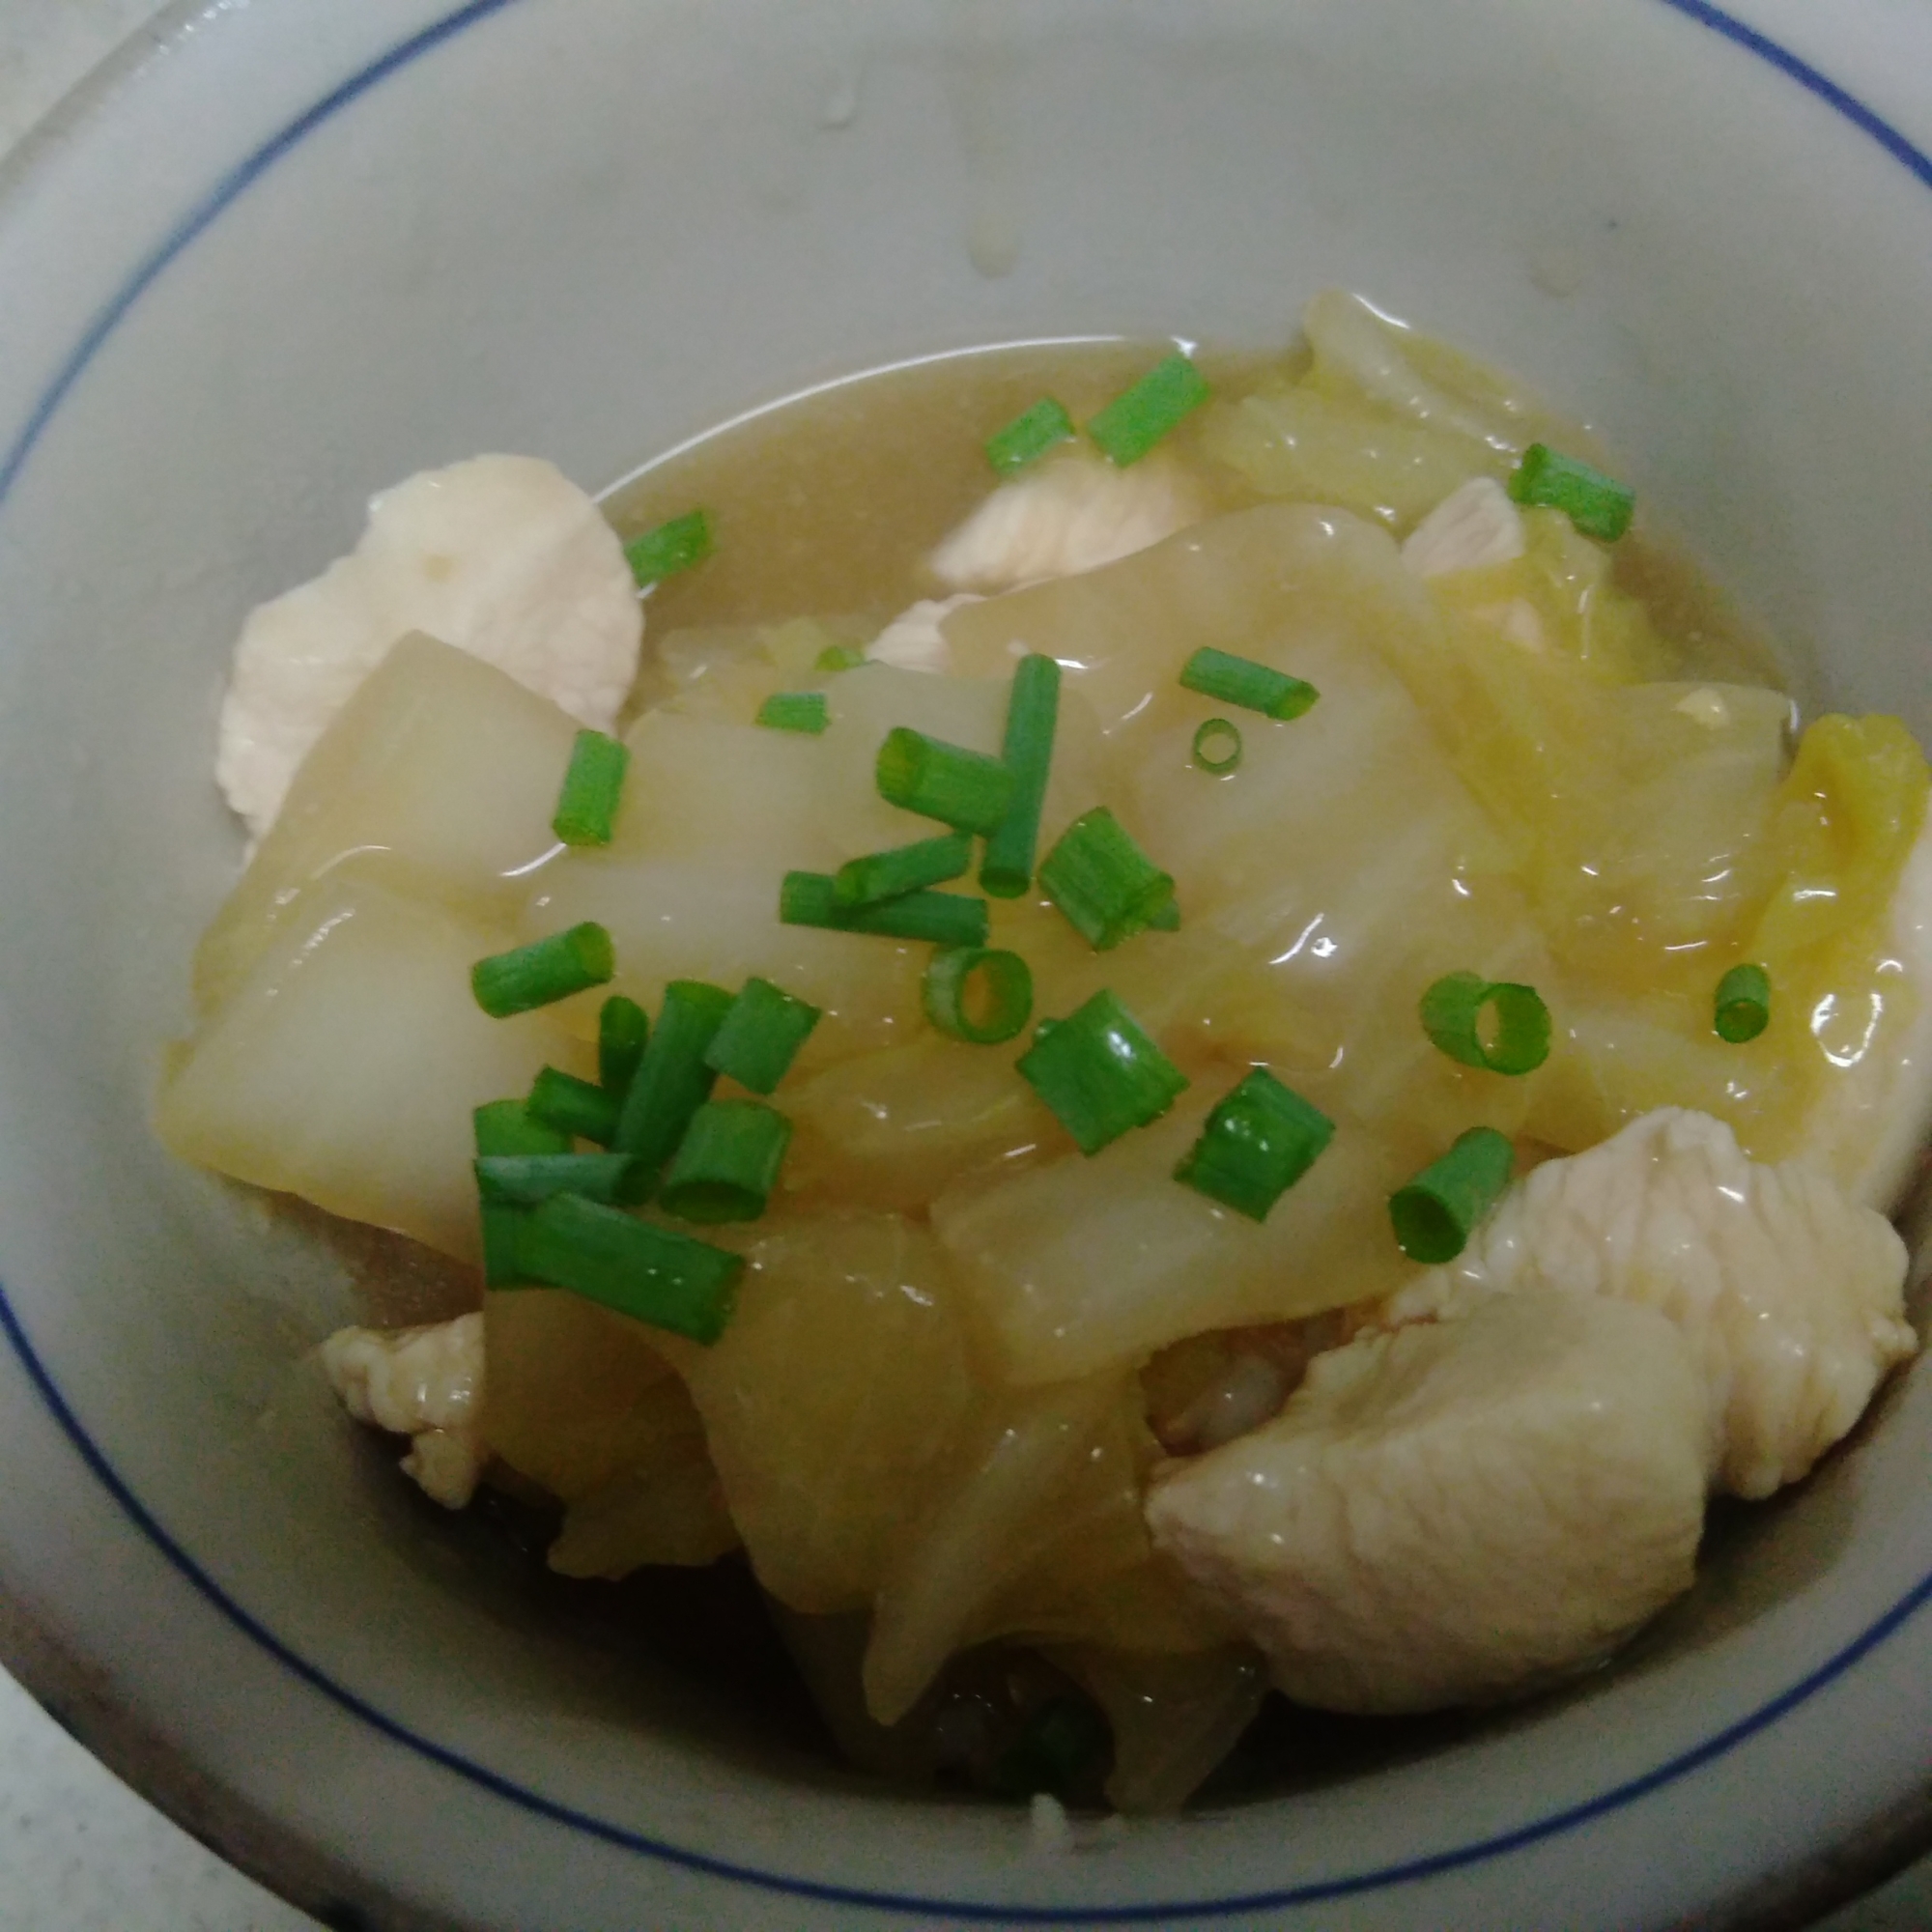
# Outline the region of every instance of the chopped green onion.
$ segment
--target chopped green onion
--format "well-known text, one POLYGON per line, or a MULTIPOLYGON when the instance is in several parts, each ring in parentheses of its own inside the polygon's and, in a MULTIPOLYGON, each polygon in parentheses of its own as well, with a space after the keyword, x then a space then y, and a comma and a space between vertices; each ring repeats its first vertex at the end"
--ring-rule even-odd
POLYGON ((1509 1184, 1513 1166, 1513 1148, 1507 1136, 1490 1127, 1475 1127, 1462 1134, 1449 1151, 1389 1197, 1390 1219, 1399 1246, 1409 1259, 1430 1265, 1449 1262, 1461 1254, 1472 1232, 1509 1184))
POLYGON ((711 1100, 699 1108, 691 1121, 659 1194, 665 1211, 699 1223, 753 1220, 763 1212, 793 1129, 785 1116, 759 1100, 711 1100))
POLYGON ((555 1153, 479 1156, 472 1162, 480 1193, 486 1203, 532 1206, 560 1193, 576 1193, 589 1200, 609 1202, 619 1198, 631 1159, 624 1153, 555 1153))
POLYGON ((1038 869, 1039 888, 1097 952, 1110 950, 1146 927, 1174 900, 1175 880, 1151 863, 1106 807, 1090 810, 1065 830, 1038 869))
POLYGON ((754 977, 747 980, 705 1051, 704 1064, 756 1093, 768 1094, 780 1084, 802 1045, 821 1017, 821 1009, 786 993, 767 980, 754 977))
POLYGON ((1428 988, 1420 1000, 1420 1021, 1434 1044, 1446 1055, 1463 1065, 1508 1075, 1521 1075, 1543 1065, 1549 1052, 1551 1026, 1548 1008, 1531 986, 1511 982, 1487 982, 1475 972, 1463 971, 1444 976, 1428 988))
POLYGON ((619 1118, 615 1147, 634 1157, 642 1173, 654 1173, 672 1155, 693 1116, 708 1097, 717 1076, 704 1058, 732 1004, 734 996, 708 982, 679 980, 668 984, 656 1025, 626 1094, 619 1118))
POLYGON ((526 1107, 531 1118, 559 1132, 609 1148, 615 1136, 621 1097, 601 1086, 547 1065, 535 1077, 526 1107))
POLYGON ((1771 989, 1768 973, 1760 964, 1741 964, 1728 970, 1719 983, 1715 1000, 1714 1026, 1719 1036, 1727 1042, 1742 1043, 1757 1037, 1769 1025, 1771 989))
POLYGON ((899 896, 908 892, 958 878, 971 867, 972 842, 970 835, 954 832, 848 861, 834 877, 834 899, 840 910, 850 910, 899 896))
POLYGON ((1101 1713, 1086 1697, 1067 1694, 1051 1697, 1028 1717, 1016 1740, 997 1758, 992 1775, 993 1788, 1003 1796, 1024 1800, 1043 1792, 1065 1798, 1081 1792, 1094 1783, 1106 1763, 1112 1739, 1110 1727, 1101 1713))
POLYGON ((570 1135, 532 1118, 524 1099, 502 1099, 476 1108, 472 1115, 475 1151, 483 1156, 561 1154, 571 1152, 570 1135))
POLYGON ((607 997, 600 1010, 598 1051, 599 1081, 605 1090, 620 1102, 645 1051, 649 1034, 648 1016, 637 1002, 622 994, 607 997))
POLYGON ((1061 667, 1053 657, 1029 652, 1016 667, 1009 695, 1002 758, 1013 781, 1012 800, 1005 815, 987 838, 980 874, 981 889, 998 897, 1022 896, 1031 883, 1056 733, 1061 667))
POLYGON ((1210 647, 1196 649, 1183 668, 1179 682, 1184 688, 1219 701, 1256 711, 1282 723, 1303 716, 1316 703, 1320 693, 1309 683, 1254 661, 1210 647))
POLYGON ((1041 1024, 1029 1050, 1016 1061, 1016 1068, 1070 1133, 1085 1154, 1092 1155, 1130 1129, 1148 1124, 1168 1110, 1188 1083, 1113 992, 1102 989, 1064 1020, 1041 1024))
POLYGON ((1030 1016, 1033 1001, 1033 978, 1024 958, 1012 952, 970 947, 941 949, 935 952, 923 979, 923 1003, 928 1019, 944 1033, 973 1044, 996 1044, 1016 1037, 1030 1016), (975 1020, 968 1009, 976 975, 983 989, 980 1005, 985 1017, 975 1020))
POLYGON ((823 734, 830 723, 828 701, 825 694, 816 692, 774 694, 765 698, 756 714, 755 723, 761 726, 813 735, 823 734))
MULTIPOLYGON (((571 1152, 571 1137, 530 1118, 524 1100, 503 1099, 478 1107, 473 1114, 474 1151, 480 1156, 556 1155, 571 1152)), ((520 1278, 515 1259, 516 1229, 523 1212, 519 1208, 484 1200, 480 1216, 485 1284, 497 1288, 514 1285, 520 1278)))
POLYGON ((610 980, 614 969, 614 952, 609 931, 596 922, 584 922, 537 942, 477 961, 471 970, 472 992, 479 1007, 493 1017, 503 1018, 546 1006, 610 980))
POLYGON ((834 674, 861 667, 867 662, 865 651, 860 647, 844 644, 835 644, 823 648, 815 661, 814 668, 821 673, 834 674))
POLYGON ((1184 355, 1175 352, 1102 409, 1087 423, 1087 434, 1116 467, 1124 468, 1141 459, 1188 413, 1208 399, 1211 389, 1198 369, 1184 355))
POLYGON ((572 846, 598 846, 610 844, 630 755, 623 742, 598 731, 586 729, 578 731, 552 827, 556 838, 572 846))
POLYGON ((667 522, 624 544, 624 553, 640 589, 663 579, 693 567, 713 554, 713 535, 708 515, 701 507, 667 522))
POLYGON ((1520 504, 1562 510, 1580 534, 1614 543, 1626 533, 1634 516, 1634 493, 1586 464, 1561 454, 1539 442, 1530 444, 1506 485, 1510 497, 1520 504))
POLYGON ((1191 747, 1193 761, 1201 769, 1217 777, 1231 775, 1240 765, 1243 749, 1240 733, 1231 721, 1217 717, 1205 722, 1194 734, 1191 747))
POLYGON ((1210 1111, 1199 1140, 1174 1172, 1176 1179, 1257 1221, 1264 1221, 1279 1198, 1306 1173, 1333 1138, 1335 1122, 1263 1067, 1255 1067, 1210 1111))
POLYGON ((1178 900, 1171 896, 1158 911, 1150 916, 1147 922, 1147 930, 1170 932, 1179 930, 1181 923, 1178 900))
POLYGON ((987 902, 982 898, 932 891, 912 892, 874 905, 846 909, 837 906, 833 875, 802 871, 787 872, 781 884, 779 917, 783 923, 944 945, 984 946, 990 933, 987 902))
POLYGON ((993 469, 1009 476, 1031 465, 1052 447, 1074 437, 1076 429, 1072 418, 1062 403, 1049 396, 1040 399, 988 439, 983 448, 993 469))
POLYGON ((735 1285, 745 1265, 743 1258, 681 1233, 651 1226, 615 1208, 561 1193, 519 1216, 514 1254, 523 1275, 578 1293, 630 1317, 707 1345, 716 1342, 729 1320, 735 1285))
POLYGON ((1014 779, 1001 760, 929 737, 907 726, 891 729, 881 746, 876 764, 876 789, 888 802, 967 832, 985 834, 996 828, 1011 807, 1014 779))

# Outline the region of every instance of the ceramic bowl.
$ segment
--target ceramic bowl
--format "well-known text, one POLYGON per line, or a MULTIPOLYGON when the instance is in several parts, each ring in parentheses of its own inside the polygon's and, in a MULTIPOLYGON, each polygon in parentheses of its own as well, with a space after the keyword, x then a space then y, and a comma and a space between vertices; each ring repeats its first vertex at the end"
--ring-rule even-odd
POLYGON ((8 1660, 154 1798, 335 1926, 615 1930, 1053 1923, 1303 1928, 1642 1927, 1788 1923, 1917 1841, 1932 1709, 1932 1386, 1921 1364, 1803 1492, 1727 1530, 1697 1598, 1616 1670, 1423 1750, 1045 1857, 1008 1809, 881 1796, 838 1774, 760 1710, 534 1608, 488 1561, 487 1541, 414 1506, 384 1456, 331 1414, 300 1358, 350 1308, 340 1272, 241 1196, 169 1162, 145 1127, 158 1044, 183 1025, 190 941, 232 881, 241 844, 209 781, 216 698, 241 612, 348 547, 371 488, 481 449, 542 453, 592 486, 746 407, 852 370, 971 343, 1102 331, 1277 343, 1316 287, 1348 284, 1520 372, 1606 427, 1641 489, 1732 587, 1810 658, 1834 703, 1898 711, 1928 731, 1925 516, 1932 501, 1932 20, 1905 0, 1743 0, 1734 14, 1687 0, 262 0, 176 9, 45 127, 0 182, 0 1497, 8 1660))

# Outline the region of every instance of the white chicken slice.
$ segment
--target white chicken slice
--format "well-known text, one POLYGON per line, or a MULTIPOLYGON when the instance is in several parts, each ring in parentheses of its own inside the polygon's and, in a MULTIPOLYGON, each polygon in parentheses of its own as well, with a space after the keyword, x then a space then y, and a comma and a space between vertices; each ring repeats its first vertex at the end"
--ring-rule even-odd
POLYGON ((1153 1541, 1228 1607, 1267 1657, 1275 1685, 1299 1702, 1347 1712, 1409 1713, 1513 1694, 1601 1658, 1691 1583, 1706 1493, 1707 1401, 1688 1347, 1669 1322, 1649 1309, 1612 1301, 1523 1296, 1489 1300, 1463 1318, 1367 1334, 1318 1357, 1279 1416, 1259 1430, 1158 1477, 1145 1507, 1153 1541))
POLYGON ((252 611, 242 628, 220 721, 215 779, 257 839, 273 821, 297 768, 335 714, 400 637, 420 630, 496 666, 587 725, 608 730, 635 679, 642 629, 636 583, 621 545, 592 499, 547 461, 493 454, 413 476, 371 500, 366 527, 355 551, 314 580, 252 611))
POLYGON ((1206 510, 1183 472, 1155 457, 1123 469, 1092 456, 1074 454, 1051 459, 996 490, 930 554, 929 568, 951 589, 997 593, 1028 583, 1085 573, 1147 549, 1202 518, 1206 510))
POLYGON ((348 1412, 358 1421, 413 1439, 402 1466, 435 1501, 455 1510, 469 1502, 490 1454, 481 1433, 485 1364, 484 1316, 474 1311, 440 1324, 388 1331, 351 1326, 334 1332, 320 1348, 323 1368, 348 1412))
POLYGON ((1488 476, 1476 476, 1452 491, 1415 527, 1401 547, 1402 562, 1417 575, 1427 578, 1505 564, 1523 555, 1527 542, 1520 513, 1498 482, 1488 476))
POLYGON ((1884 1216, 1846 1198, 1831 1181, 1803 1162, 1760 1166, 1743 1154, 1729 1127, 1705 1114, 1666 1108, 1642 1117, 1595 1149, 1543 1165, 1513 1189, 1455 1263, 1429 1272, 1391 1297, 1384 1311, 1392 1321, 1457 1313, 1499 1292, 1546 1290, 1570 1297, 1608 1296, 1651 1305, 1672 1321, 1690 1343, 1708 1390, 1719 1483, 1739 1495, 1759 1498, 1799 1478, 1855 1424, 1886 1371, 1917 1350, 1916 1337, 1903 1318, 1904 1244, 1884 1216))
POLYGON ((944 674, 951 669, 951 656, 942 629, 945 619, 957 610, 984 600, 976 593, 962 592, 942 600, 920 600, 892 619, 865 649, 867 660, 909 670, 944 674))

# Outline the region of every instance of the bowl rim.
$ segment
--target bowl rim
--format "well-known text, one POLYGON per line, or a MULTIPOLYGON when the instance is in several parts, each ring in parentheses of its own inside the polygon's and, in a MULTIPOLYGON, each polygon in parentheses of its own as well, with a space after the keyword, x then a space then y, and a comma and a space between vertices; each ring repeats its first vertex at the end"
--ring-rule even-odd
MULTIPOLYGON (((1092 1906, 1041 1906, 932 1897, 835 1885, 734 1863, 671 1844, 541 1795, 391 1718, 281 1640, 221 1585, 145 1506, 74 1412, 0 1282, 0 1334, 50 1420, 129 1523, 212 1608, 286 1671, 387 1740, 526 1812, 651 1860, 777 1894, 887 1915, 1016 1925, 1173 1924, 1333 1902, 1471 1867, 1573 1831, 1675 1782, 1728 1753, 1833 1684, 1932 1601, 1929 1573, 1851 1640, 1756 1710, 1644 1773, 1547 1816, 1445 1851, 1358 1873, 1217 1898, 1092 1906)), ((72 1689, 86 1667, 0 1586, 0 1653, 39 1698, 163 1809, 266 1881, 311 1893, 317 1854, 238 1794, 221 1791, 167 1747, 142 1747, 138 1720, 72 1689)), ((71 388, 156 280, 256 182, 319 128, 376 87, 520 0, 467 0, 361 65, 225 171, 127 274, 60 360, 13 442, 0 452, 0 513, 71 388)), ((1792 1872, 1769 1874, 1723 1924, 1781 1929, 1853 1897, 1932 1847, 1932 1796, 1918 1794, 1851 1842, 1792 1872)), ((0 212, 20 195, 61 137, 82 126, 118 87, 211 15, 204 0, 175 0, 66 96, 0 162, 0 212)), ((1815 97, 1932 191, 1932 154, 1802 55, 1709 0, 1651 0, 1720 38, 1815 97)), ((362 1889, 335 1870, 330 1890, 362 1889)), ((393 1924, 400 1902, 384 1892, 382 1906, 393 1924)), ((447 1924, 411 1911, 410 1925, 447 1924)))

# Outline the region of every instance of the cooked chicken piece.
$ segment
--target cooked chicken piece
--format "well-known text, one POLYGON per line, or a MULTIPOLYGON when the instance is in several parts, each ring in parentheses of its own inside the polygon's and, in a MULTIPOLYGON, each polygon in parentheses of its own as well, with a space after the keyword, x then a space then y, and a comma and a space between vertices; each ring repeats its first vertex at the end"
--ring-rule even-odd
POLYGON ((906 669, 943 674, 951 669, 950 655, 941 628, 945 619, 956 610, 983 600, 975 593, 962 592, 943 600, 920 600, 892 619, 867 648, 867 659, 906 669))
POLYGON ((1425 578, 1499 565, 1522 556, 1525 549, 1525 531, 1520 514, 1500 484, 1489 476, 1476 476, 1455 490, 1422 520, 1402 545, 1402 560, 1410 570, 1425 578))
POLYGON ((998 488, 935 549, 929 560, 933 573, 951 588, 998 593, 1027 583, 1084 573, 1147 549, 1199 519, 1205 512, 1183 473, 1153 457, 1122 470, 1092 455, 1076 454, 1051 459, 998 488))
POLYGON ((475 1311, 436 1325, 386 1331, 352 1326, 336 1331, 322 1345, 321 1358, 330 1382, 350 1414, 359 1421, 413 1439, 401 1466, 435 1500, 452 1509, 463 1508, 472 1496, 489 1455, 480 1432, 484 1378, 484 1317, 475 1311))
POLYGON ((1455 1263, 1429 1272, 1388 1300, 1391 1320, 1457 1313, 1497 1293, 1546 1291, 1571 1297, 1607 1296, 1648 1304, 1670 1318, 1690 1345, 1710 1398, 1714 1463, 1722 1489, 1759 1498, 1801 1476, 1855 1424, 1884 1374, 1917 1349, 1901 1304, 1907 1254, 1891 1225, 1801 1161, 1767 1167, 1747 1159, 1728 1127, 1707 1115, 1666 1108, 1642 1117, 1598 1148, 1540 1166, 1513 1190, 1455 1263))
POLYGON ((1705 1502, 1709 1424, 1705 1392, 1684 1338, 1654 1310, 1608 1300, 1529 1295, 1486 1299, 1463 1317, 1364 1335, 1315 1359, 1306 1380, 1272 1423, 1158 1477, 1146 1504, 1152 1539, 1225 1606, 1267 1656, 1275 1685, 1301 1702, 1348 1712, 1406 1713, 1505 1696, 1601 1658, 1691 1582, 1705 1502))
POLYGON ((642 629, 636 584, 621 545, 592 499, 547 462, 526 457, 484 456, 411 478, 372 499, 364 532, 355 551, 311 582, 255 609, 244 622, 221 716, 215 779, 258 839, 275 817, 296 770, 331 719, 400 637, 420 630, 490 662, 592 728, 609 729, 635 678, 642 629))

